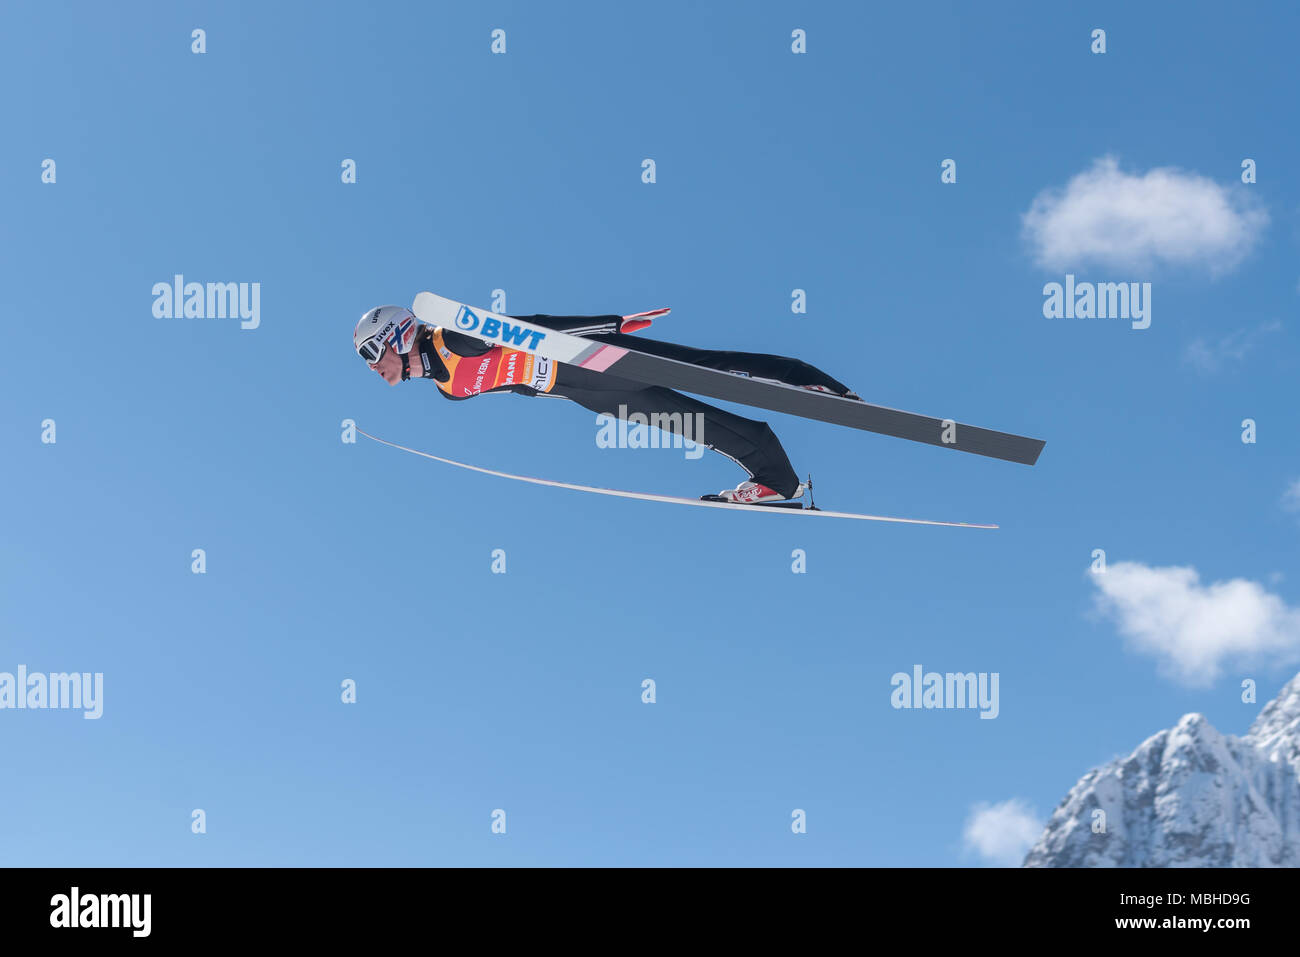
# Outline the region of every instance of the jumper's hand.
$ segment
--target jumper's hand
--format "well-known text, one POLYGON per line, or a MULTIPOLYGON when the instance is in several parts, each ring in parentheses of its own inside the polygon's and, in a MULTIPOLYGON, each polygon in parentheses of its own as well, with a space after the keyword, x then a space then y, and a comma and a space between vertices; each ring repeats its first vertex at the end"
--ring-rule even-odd
POLYGON ((671 310, 668 308, 653 310, 622 317, 622 321, 619 330, 622 334, 636 332, 650 326, 653 319, 667 314, 671 310))

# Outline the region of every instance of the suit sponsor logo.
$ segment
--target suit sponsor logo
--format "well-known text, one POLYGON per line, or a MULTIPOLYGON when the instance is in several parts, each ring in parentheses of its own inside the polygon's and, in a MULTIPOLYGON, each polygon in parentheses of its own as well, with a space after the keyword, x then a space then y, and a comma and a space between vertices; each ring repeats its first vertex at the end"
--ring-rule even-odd
POLYGON ((529 385, 534 388, 545 391, 551 385, 552 371, 552 363, 550 359, 540 356, 535 356, 532 376, 529 385))
POLYGON ((470 394, 479 394, 482 390, 484 381, 487 371, 493 364, 497 356, 493 354, 497 350, 494 350, 486 354, 478 366, 475 380, 471 389, 470 394))

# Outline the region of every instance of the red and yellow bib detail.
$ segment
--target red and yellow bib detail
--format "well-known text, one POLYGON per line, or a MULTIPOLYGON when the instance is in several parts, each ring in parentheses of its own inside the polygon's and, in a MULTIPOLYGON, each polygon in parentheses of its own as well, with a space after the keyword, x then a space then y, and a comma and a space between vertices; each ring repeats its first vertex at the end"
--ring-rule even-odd
POLYGON ((456 399, 473 396, 501 386, 516 385, 528 386, 540 392, 549 393, 555 385, 558 363, 551 359, 498 345, 493 345, 488 352, 478 356, 460 356, 445 346, 442 327, 437 327, 432 334, 432 342, 449 373, 448 381, 436 383, 439 389, 456 399))

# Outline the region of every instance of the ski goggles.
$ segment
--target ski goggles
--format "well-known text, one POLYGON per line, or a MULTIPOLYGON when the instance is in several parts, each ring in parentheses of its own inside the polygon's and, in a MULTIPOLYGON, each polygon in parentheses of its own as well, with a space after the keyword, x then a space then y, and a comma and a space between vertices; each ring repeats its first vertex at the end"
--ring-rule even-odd
POLYGON ((377 335, 361 342, 357 347, 357 353, 369 364, 377 363, 381 358, 387 346, 386 339, 377 335))

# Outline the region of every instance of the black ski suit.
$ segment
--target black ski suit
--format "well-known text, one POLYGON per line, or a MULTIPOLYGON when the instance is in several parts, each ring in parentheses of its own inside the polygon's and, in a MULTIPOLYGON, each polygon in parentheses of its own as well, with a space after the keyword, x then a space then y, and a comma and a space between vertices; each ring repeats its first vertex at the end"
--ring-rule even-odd
MULTIPOLYGON (((693 437, 741 465, 753 479, 790 498, 798 489, 799 479, 777 437, 765 422, 744 418, 669 389, 561 363, 554 388, 547 395, 570 399, 588 410, 618 418, 619 412, 668 415, 668 424, 684 423, 687 415, 702 414, 703 434, 693 437)), ((571 317, 534 315, 516 317, 529 323, 637 351, 728 372, 739 373, 798 386, 820 385, 841 396, 849 388, 813 366, 796 359, 766 354, 701 349, 619 333, 622 316, 571 317)), ((445 346, 461 356, 479 356, 492 347, 490 343, 446 328, 443 333, 445 346)), ((509 385, 486 391, 509 391, 533 397, 541 393, 525 385, 509 385)))

